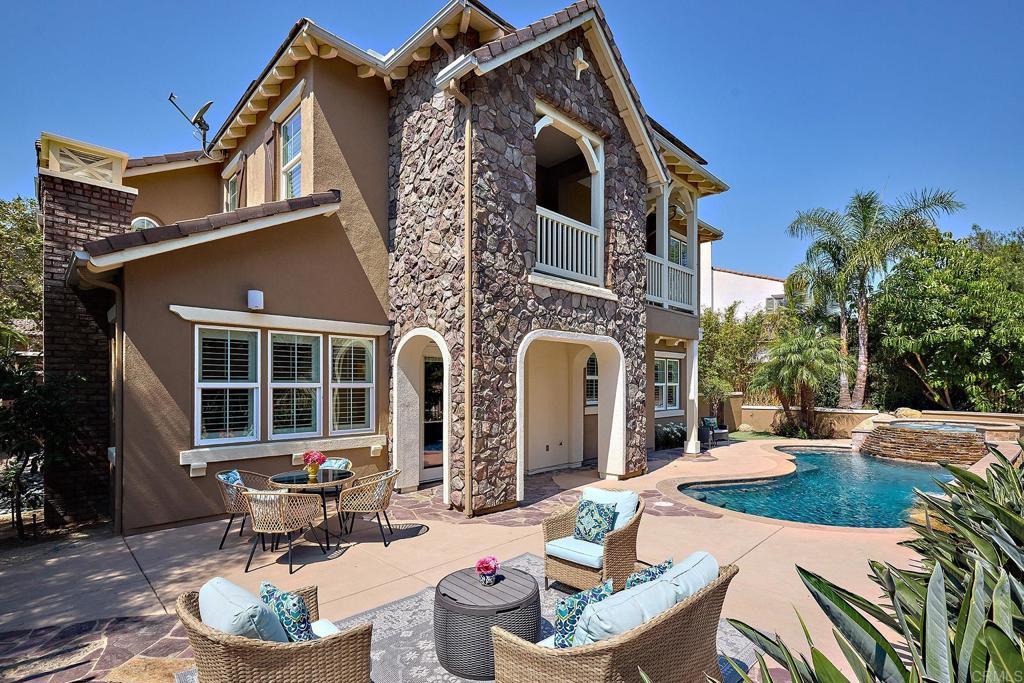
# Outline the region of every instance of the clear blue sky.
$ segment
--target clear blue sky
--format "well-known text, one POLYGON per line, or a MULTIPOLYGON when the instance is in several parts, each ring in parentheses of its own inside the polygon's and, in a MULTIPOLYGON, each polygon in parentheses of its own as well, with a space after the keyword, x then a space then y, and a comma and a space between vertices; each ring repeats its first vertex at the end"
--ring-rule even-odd
MULTIPOLYGON (((732 185, 729 192, 701 203, 702 217, 726 230, 726 239, 716 246, 715 261, 720 266, 784 276, 801 257, 803 245, 785 236, 785 228, 797 210, 819 206, 840 207, 854 189, 880 189, 889 198, 918 187, 955 188, 968 209, 943 225, 960 235, 974 222, 1000 231, 1024 226, 1024 60, 1021 49, 1024 3, 1011 0, 967 3, 949 0, 782 1, 778 2, 606 0, 604 4, 614 35, 649 112, 709 160, 711 170, 732 185)), ((43 129, 142 155, 195 148, 188 128, 165 100, 173 89, 187 110, 215 99, 209 118, 215 129, 298 17, 307 16, 359 46, 384 52, 400 43, 441 5, 441 0, 396 0, 312 2, 58 2, 6 3, 0 41, 9 56, 4 106, 0 108, 0 197, 33 194, 33 142, 43 129)), ((487 0, 492 8, 519 27, 566 5, 569 0, 487 0)))

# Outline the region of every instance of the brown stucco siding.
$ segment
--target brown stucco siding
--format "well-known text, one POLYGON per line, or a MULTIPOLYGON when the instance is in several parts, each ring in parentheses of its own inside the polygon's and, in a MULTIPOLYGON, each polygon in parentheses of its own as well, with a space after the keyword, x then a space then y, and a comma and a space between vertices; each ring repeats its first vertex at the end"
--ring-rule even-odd
MULTIPOLYGON (((656 424, 680 423, 685 422, 685 417, 679 416, 668 417, 656 415, 654 395, 654 365, 657 352, 686 353, 686 345, 678 346, 664 343, 654 344, 656 336, 648 336, 648 342, 645 349, 646 359, 646 372, 647 382, 645 398, 647 420, 646 429, 646 448, 655 448, 655 430, 656 424)), ((686 409, 686 389, 688 380, 686 363, 685 359, 680 359, 680 382, 679 393, 680 409, 686 409)))
POLYGON ((132 212, 132 218, 144 216, 154 219, 160 226, 217 213, 223 210, 222 183, 220 176, 221 163, 211 163, 188 168, 127 177, 124 181, 126 185, 137 188, 139 193, 132 212))
MULTIPOLYGON (((269 473, 293 468, 288 456, 209 464, 206 477, 190 478, 188 466, 179 465, 179 453, 193 446, 194 326, 168 311, 172 304, 245 311, 247 289, 261 289, 266 297, 264 313, 386 325, 388 318, 338 217, 313 218, 140 260, 125 266, 125 344, 123 524, 126 532, 218 514, 222 509, 214 475, 216 471, 236 467, 269 473)), ((388 413, 388 368, 387 337, 377 338, 376 433, 385 433, 388 413)), ((343 452, 354 461, 357 473, 384 470, 389 461, 386 447, 380 456, 371 458, 368 449, 343 452)), ((267 441, 269 408, 264 384, 261 394, 262 439, 267 441)), ((266 332, 261 334, 263 375, 266 379, 266 332)))
POLYGON ((578 81, 572 61, 576 47, 582 47, 589 63, 598 64, 582 31, 576 29, 484 76, 469 80, 466 86, 474 106, 475 127, 474 234, 474 373, 487 380, 474 383, 474 508, 488 508, 516 501, 516 353, 525 335, 535 329, 551 329, 611 336, 622 346, 626 368, 626 473, 641 471, 646 467, 646 416, 644 399, 647 383, 644 355, 646 320, 644 263, 646 171, 599 69, 585 70, 578 81), (536 208, 535 100, 544 100, 604 138, 605 172, 605 285, 619 297, 618 302, 529 285, 528 278, 534 266, 536 242, 536 208))

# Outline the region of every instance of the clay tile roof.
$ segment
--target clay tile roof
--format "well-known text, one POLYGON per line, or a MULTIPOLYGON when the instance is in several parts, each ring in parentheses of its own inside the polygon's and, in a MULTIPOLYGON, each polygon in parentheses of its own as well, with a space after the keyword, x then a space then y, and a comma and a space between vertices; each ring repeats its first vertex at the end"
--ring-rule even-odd
POLYGON ((127 169, 157 165, 181 161, 191 161, 202 155, 202 150, 194 150, 190 151, 179 152, 136 158, 130 158, 127 163, 127 169))
POLYGON ((221 229, 226 226, 234 226, 254 219, 281 214, 328 204, 340 203, 340 191, 336 189, 304 196, 252 206, 195 219, 180 221, 176 223, 112 236, 86 243, 83 247, 91 257, 100 256, 147 244, 152 244, 181 238, 195 233, 221 229))

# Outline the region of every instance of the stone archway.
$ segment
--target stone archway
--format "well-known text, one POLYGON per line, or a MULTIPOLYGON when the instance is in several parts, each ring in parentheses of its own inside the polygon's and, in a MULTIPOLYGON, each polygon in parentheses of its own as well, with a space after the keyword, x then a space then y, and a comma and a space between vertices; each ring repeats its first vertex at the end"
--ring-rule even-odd
POLYGON ((423 364, 426 349, 435 347, 439 350, 443 365, 442 476, 443 498, 445 503, 449 503, 450 483, 451 384, 451 355, 444 338, 437 332, 429 328, 416 328, 406 333, 400 340, 394 355, 392 376, 394 383, 392 401, 393 410, 392 449, 394 466, 402 471, 396 483, 398 489, 415 489, 420 483, 421 463, 424 452, 423 404, 424 388, 423 364))
POLYGON ((535 341, 556 342, 580 348, 570 353, 571 377, 566 378, 572 388, 571 417, 573 433, 579 434, 579 448, 582 448, 582 419, 583 409, 582 398, 583 366, 591 352, 597 356, 599 389, 598 408, 598 471, 602 477, 618 478, 626 474, 626 374, 624 354, 618 342, 609 336, 554 330, 534 330, 526 335, 520 344, 517 354, 516 402, 517 500, 524 500, 527 454, 527 425, 529 413, 527 386, 528 352, 535 341))

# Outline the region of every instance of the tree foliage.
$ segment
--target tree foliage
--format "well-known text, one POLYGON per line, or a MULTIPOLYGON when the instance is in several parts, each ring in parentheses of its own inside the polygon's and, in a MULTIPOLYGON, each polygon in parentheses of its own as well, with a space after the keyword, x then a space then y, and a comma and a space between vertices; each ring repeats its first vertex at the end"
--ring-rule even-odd
POLYGON ((702 335, 698 357, 698 383, 700 393, 708 400, 713 414, 717 413, 718 408, 729 393, 746 391, 777 325, 777 317, 762 311, 747 314, 741 317, 737 313, 738 301, 719 313, 708 307, 701 312, 702 335))
MULTIPOLYGON (((881 351, 888 364, 902 366, 911 373, 929 400, 948 410, 965 409, 996 412, 1018 412, 1024 410, 1024 285, 1019 278, 1008 277, 1004 267, 1012 261, 1013 248, 998 255, 975 248, 976 238, 959 241, 946 237, 901 260, 882 282, 875 300, 876 330, 881 338, 881 351)), ((1024 266, 1024 257, 1018 263, 1024 266)))
POLYGON ((37 206, 35 200, 17 197, 12 200, 0 200, 0 338, 18 335, 11 322, 20 319, 26 319, 39 323, 42 317, 42 274, 43 240, 42 232, 36 221, 37 206))

